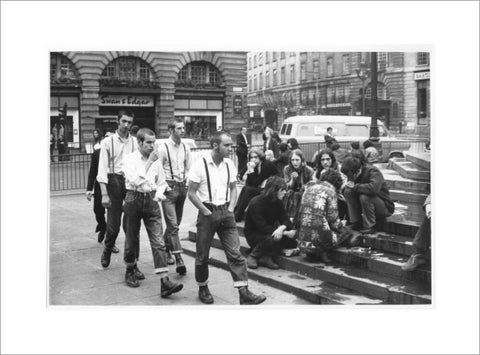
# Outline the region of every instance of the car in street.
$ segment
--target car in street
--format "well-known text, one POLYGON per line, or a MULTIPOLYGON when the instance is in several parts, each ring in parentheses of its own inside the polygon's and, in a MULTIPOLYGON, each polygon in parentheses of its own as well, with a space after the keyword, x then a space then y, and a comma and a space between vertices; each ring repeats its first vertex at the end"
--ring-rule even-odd
MULTIPOLYGON (((357 141, 362 145, 364 141, 369 139, 370 131, 371 117, 365 116, 337 116, 317 115, 315 116, 293 116, 286 119, 282 125, 279 135, 282 141, 286 141, 290 138, 295 138, 300 145, 300 147, 305 154, 307 161, 311 161, 315 152, 325 147, 325 142, 324 137, 328 127, 332 127, 335 140, 339 143, 341 147, 349 149, 351 142, 357 141)), ((382 121, 377 120, 378 124, 380 142, 382 143, 382 154, 384 162, 393 157, 404 157, 404 152, 409 150, 410 146, 410 142, 406 140, 396 139, 386 128, 382 121)))

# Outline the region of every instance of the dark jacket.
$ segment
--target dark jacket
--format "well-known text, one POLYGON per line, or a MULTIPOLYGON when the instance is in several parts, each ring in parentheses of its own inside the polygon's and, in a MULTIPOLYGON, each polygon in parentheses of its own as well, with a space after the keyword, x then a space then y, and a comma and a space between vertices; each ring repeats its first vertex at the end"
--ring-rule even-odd
POLYGON ((278 171, 276 167, 272 162, 266 160, 261 163, 260 175, 258 172, 258 166, 255 167, 253 172, 247 175, 246 186, 259 187, 266 178, 277 175, 278 171))
POLYGON ((280 152, 278 158, 276 158, 273 162, 276 166, 280 176, 283 177, 283 173, 285 166, 287 166, 289 163, 289 159, 290 151, 288 150, 284 152, 280 152))
POLYGON ((93 188, 94 190, 94 194, 97 195, 101 195, 100 185, 99 184, 96 180, 96 176, 98 175, 98 168, 100 152, 100 149, 96 149, 93 153, 91 159, 91 163, 88 178, 87 186, 86 190, 91 192, 93 188))
POLYGON ((334 137, 327 134, 323 136, 325 137, 324 138, 326 145, 327 148, 331 148, 331 147, 333 143, 337 143, 336 139, 334 137))
POLYGON ((247 155, 248 151, 248 148, 247 143, 242 133, 239 133, 236 137, 236 143, 237 147, 236 151, 237 155, 247 155))
POLYGON ((272 201, 266 198, 264 194, 255 196, 250 202, 247 210, 244 231, 248 242, 248 237, 254 233, 258 233, 271 235, 276 228, 280 225, 286 225, 288 230, 293 226, 289 219, 284 208, 282 201, 276 199, 272 201))
POLYGON ((264 152, 266 152, 266 150, 272 150, 275 158, 278 157, 278 143, 276 139, 272 137, 271 136, 268 146, 267 145, 267 140, 264 141, 263 146, 264 152))
POLYGON ((395 208, 394 203, 389 194, 389 189, 380 170, 377 167, 368 165, 363 167, 360 175, 355 181, 355 185, 353 188, 354 192, 371 196, 377 196, 381 198, 384 202, 387 209, 390 213, 393 213, 395 208))

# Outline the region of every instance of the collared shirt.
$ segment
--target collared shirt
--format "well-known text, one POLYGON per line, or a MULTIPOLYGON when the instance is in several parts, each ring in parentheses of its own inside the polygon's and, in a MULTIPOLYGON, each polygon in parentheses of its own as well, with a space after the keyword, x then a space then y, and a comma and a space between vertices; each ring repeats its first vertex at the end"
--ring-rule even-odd
MULTIPOLYGON (((236 183, 237 171, 232 160, 227 158, 222 159, 223 160, 218 167, 213 161, 210 151, 205 157, 207 164, 209 173, 212 198, 211 204, 220 205, 224 204, 230 200, 230 183, 236 183), (227 181, 228 174, 227 169, 227 164, 228 164, 230 175, 229 181, 227 181)), ((209 202, 209 194, 205 166, 202 158, 194 162, 189 173, 189 180, 196 183, 199 183, 199 187, 197 191, 197 195, 202 202, 209 202)))
POLYGON ((164 171, 167 180, 172 180, 181 182, 187 179, 188 175, 191 165, 191 153, 190 148, 183 143, 177 144, 170 138, 158 146, 158 150, 160 154, 160 158, 164 171), (167 144, 171 162, 171 170, 170 168, 170 164, 165 144, 167 144), (173 176, 171 175, 173 170, 173 176))
POLYGON ((148 158, 143 157, 138 149, 134 152, 126 155, 123 161, 126 189, 141 192, 146 192, 157 191, 157 196, 163 194, 167 185, 165 180, 165 176, 161 165, 158 159, 153 163, 147 171, 145 171, 148 158))
POLYGON ((100 183, 108 183, 108 174, 113 173, 123 175, 123 167, 122 163, 124 156, 137 150, 137 140, 130 135, 125 139, 120 137, 116 131, 112 136, 104 138, 101 143, 101 150, 100 154, 97 181, 100 183), (114 156, 112 165, 112 140, 113 142, 113 152, 114 156), (113 164, 113 170, 111 169, 113 164))

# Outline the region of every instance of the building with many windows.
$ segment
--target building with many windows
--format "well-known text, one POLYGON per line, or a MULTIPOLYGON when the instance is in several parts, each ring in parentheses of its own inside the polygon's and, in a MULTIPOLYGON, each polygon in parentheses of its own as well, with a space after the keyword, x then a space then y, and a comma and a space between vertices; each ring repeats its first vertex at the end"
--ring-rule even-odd
MULTIPOLYGON (((247 54, 248 62, 248 94, 249 116, 257 128, 266 125, 278 129, 285 118, 294 115, 312 115, 316 114, 335 115, 370 115, 372 104, 371 100, 370 53, 366 52, 251 52, 247 54)), ((378 85, 377 84, 378 115, 390 130, 428 136, 430 131, 430 56, 428 52, 378 52, 377 57, 378 85)))
POLYGON ((108 52, 52 52, 50 59, 50 130, 56 136, 63 134, 70 148, 84 149, 86 143, 93 142, 93 129, 99 129, 103 132, 115 130, 119 110, 128 109, 134 112, 134 124, 154 130, 158 137, 167 137, 167 121, 175 116, 185 118, 187 136, 199 141, 205 140, 221 126, 226 130, 238 131, 247 118, 246 99, 246 52, 108 52))

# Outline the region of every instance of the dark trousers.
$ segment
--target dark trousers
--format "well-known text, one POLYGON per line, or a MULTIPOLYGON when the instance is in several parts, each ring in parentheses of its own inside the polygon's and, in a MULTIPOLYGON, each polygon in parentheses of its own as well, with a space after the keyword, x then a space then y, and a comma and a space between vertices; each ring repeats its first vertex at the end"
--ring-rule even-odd
POLYGON ((208 268, 209 260, 209 252, 214 235, 217 233, 222 244, 222 247, 226 255, 231 274, 234 282, 234 287, 238 287, 247 286, 248 280, 246 262, 240 251, 240 242, 236 224, 233 213, 229 212, 226 207, 214 210, 210 216, 205 216, 199 212, 197 222, 196 249, 195 272, 195 278, 199 286, 203 286, 208 284, 209 272, 208 268))
POLYGON ((245 173, 247 169, 247 160, 248 162, 247 154, 241 154, 237 153, 238 165, 238 173, 240 178, 242 178, 245 173))
POLYGON ((125 204, 124 208, 127 223, 124 256, 124 260, 128 268, 136 265, 136 255, 138 248, 140 223, 143 220, 150 242, 154 261, 155 273, 165 275, 168 273, 167 258, 165 243, 163 236, 163 231, 159 203, 153 200, 155 192, 149 193, 141 193, 133 191, 127 191, 125 199, 125 204))
POLYGON ((95 232, 107 231, 106 230, 107 226, 105 216, 105 209, 102 204, 101 200, 102 198, 100 193, 95 192, 94 195, 94 202, 93 209, 97 223, 96 229, 95 232))
POLYGON ((282 249, 292 249, 297 247, 297 241, 293 239, 283 236, 279 241, 275 241, 271 234, 265 234, 258 232, 251 233, 246 233, 246 238, 248 243, 251 248, 250 256, 258 259, 259 258, 265 255, 274 256, 280 253, 282 249))
MULTIPOLYGON (((122 207, 126 192, 124 177, 116 174, 109 174, 108 177, 107 191, 112 205, 107 210, 107 230, 105 238, 105 248, 111 251, 114 246, 119 233, 122 219, 122 207)), ((125 215, 123 226, 125 234, 126 232, 126 226, 125 215)))
POLYGON ((348 208, 348 213, 351 223, 362 221, 364 228, 373 228, 377 220, 386 218, 392 214, 387 209, 383 200, 377 196, 371 196, 357 193, 354 190, 347 187, 344 191, 344 195, 348 208))
POLYGON ((171 184, 172 190, 165 192, 166 200, 162 201, 162 205, 166 226, 164 237, 167 247, 173 254, 178 254, 182 253, 182 249, 178 233, 179 231, 179 226, 182 220, 184 204, 186 199, 187 193, 184 183, 178 183, 176 182, 171 184))
POLYGON ((414 254, 428 254, 428 250, 431 244, 431 219, 424 216, 424 219, 413 240, 414 254))
POLYGON ((242 190, 237 201, 234 211, 235 215, 235 220, 238 221, 242 221, 244 218, 245 211, 248 205, 248 204, 252 198, 262 193, 262 189, 258 187, 246 186, 242 188, 242 190))

